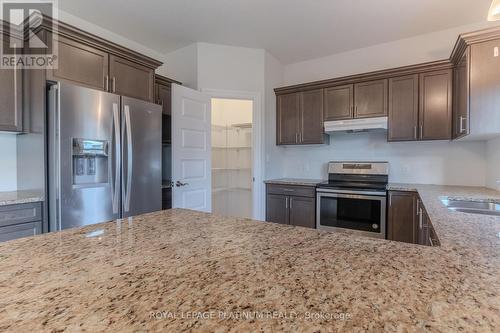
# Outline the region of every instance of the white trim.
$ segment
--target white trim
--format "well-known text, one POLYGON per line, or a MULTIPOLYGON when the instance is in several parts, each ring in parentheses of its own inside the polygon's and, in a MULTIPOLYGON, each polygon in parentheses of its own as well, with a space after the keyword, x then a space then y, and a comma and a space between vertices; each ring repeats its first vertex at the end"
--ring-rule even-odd
POLYGON ((253 125, 254 129, 253 142, 253 176, 255 180, 253 184, 253 219, 265 220, 265 189, 263 181, 264 167, 264 153, 263 144, 264 130, 263 121, 264 117, 263 112, 262 98, 260 93, 256 92, 209 89, 204 88, 200 90, 207 94, 212 98, 237 99, 253 100, 253 125))

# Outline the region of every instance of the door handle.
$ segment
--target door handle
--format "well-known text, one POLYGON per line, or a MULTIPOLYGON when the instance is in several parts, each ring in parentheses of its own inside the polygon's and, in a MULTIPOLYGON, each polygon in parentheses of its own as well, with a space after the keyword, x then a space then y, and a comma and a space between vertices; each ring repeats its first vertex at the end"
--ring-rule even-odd
POLYGON ((133 166, 133 152, 132 137, 130 117, 130 109, 128 105, 124 105, 125 121, 125 127, 127 134, 127 185, 125 195, 125 200, 124 209, 127 213, 130 209, 130 202, 131 186, 133 166))
POLYGON ((177 186, 175 187, 181 187, 189 185, 188 183, 184 183, 180 181, 177 181, 175 185, 177 186))
POLYGON ((464 126, 463 125, 463 121, 467 119, 468 118, 466 118, 462 116, 460 116, 459 119, 460 125, 459 123, 460 130, 460 134, 464 132, 466 130, 464 126))
POLYGON ((118 191, 118 185, 120 181, 120 168, 119 168, 121 157, 120 129, 119 116, 118 104, 113 102, 113 122, 115 134, 114 138, 115 144, 115 171, 114 169, 115 174, 112 202, 113 213, 116 214, 118 213, 118 198, 119 200, 118 191))

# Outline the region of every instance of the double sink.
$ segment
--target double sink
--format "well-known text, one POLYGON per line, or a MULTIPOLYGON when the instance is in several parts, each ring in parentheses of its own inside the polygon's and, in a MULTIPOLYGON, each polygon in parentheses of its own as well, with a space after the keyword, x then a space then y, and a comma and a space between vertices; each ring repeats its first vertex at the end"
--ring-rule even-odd
POLYGON ((465 213, 478 214, 494 216, 500 216, 500 201, 488 200, 478 200, 476 201, 472 200, 468 200, 448 198, 444 197, 446 198, 441 198, 442 203, 450 210, 465 213))

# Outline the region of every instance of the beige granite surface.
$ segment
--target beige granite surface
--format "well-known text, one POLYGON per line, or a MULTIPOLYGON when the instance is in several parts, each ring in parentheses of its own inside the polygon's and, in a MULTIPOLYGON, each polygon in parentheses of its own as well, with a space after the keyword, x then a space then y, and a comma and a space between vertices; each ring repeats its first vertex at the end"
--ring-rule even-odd
POLYGON ((43 191, 39 190, 23 190, 19 191, 14 191, 0 192, 0 206, 10 205, 15 204, 19 204, 37 202, 44 201, 44 196, 43 191))
POLYGON ((496 196, 498 192, 467 188, 417 186, 441 241, 441 247, 429 247, 236 218, 226 218, 209 214, 177 209, 0 244, 0 332, 54 332, 71 331, 142 332, 151 331, 174 332, 192 331, 213 332, 294 332, 424 332, 497 332, 500 325, 500 239, 496 235, 500 230, 500 218, 487 218, 443 210, 438 199, 442 195, 496 196))
POLYGON ((281 178, 279 179, 272 179, 264 181, 267 184, 288 185, 312 186, 315 186, 322 182, 324 182, 324 180, 317 179, 313 179, 291 178, 281 178))

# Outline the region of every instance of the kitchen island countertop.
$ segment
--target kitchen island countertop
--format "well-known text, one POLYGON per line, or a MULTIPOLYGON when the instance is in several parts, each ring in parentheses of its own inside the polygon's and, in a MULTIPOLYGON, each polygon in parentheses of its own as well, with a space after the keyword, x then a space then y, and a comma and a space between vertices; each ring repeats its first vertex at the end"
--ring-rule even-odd
POLYGON ((416 186, 443 246, 429 247, 237 218, 228 218, 210 214, 177 209, 147 214, 131 218, 0 244, 0 331, 72 331, 79 330, 117 332, 140 331, 310 331, 435 331, 494 332, 500 325, 500 263, 499 246, 500 218, 449 212, 440 205, 439 196, 463 194, 494 197, 498 192, 475 188, 416 186))

